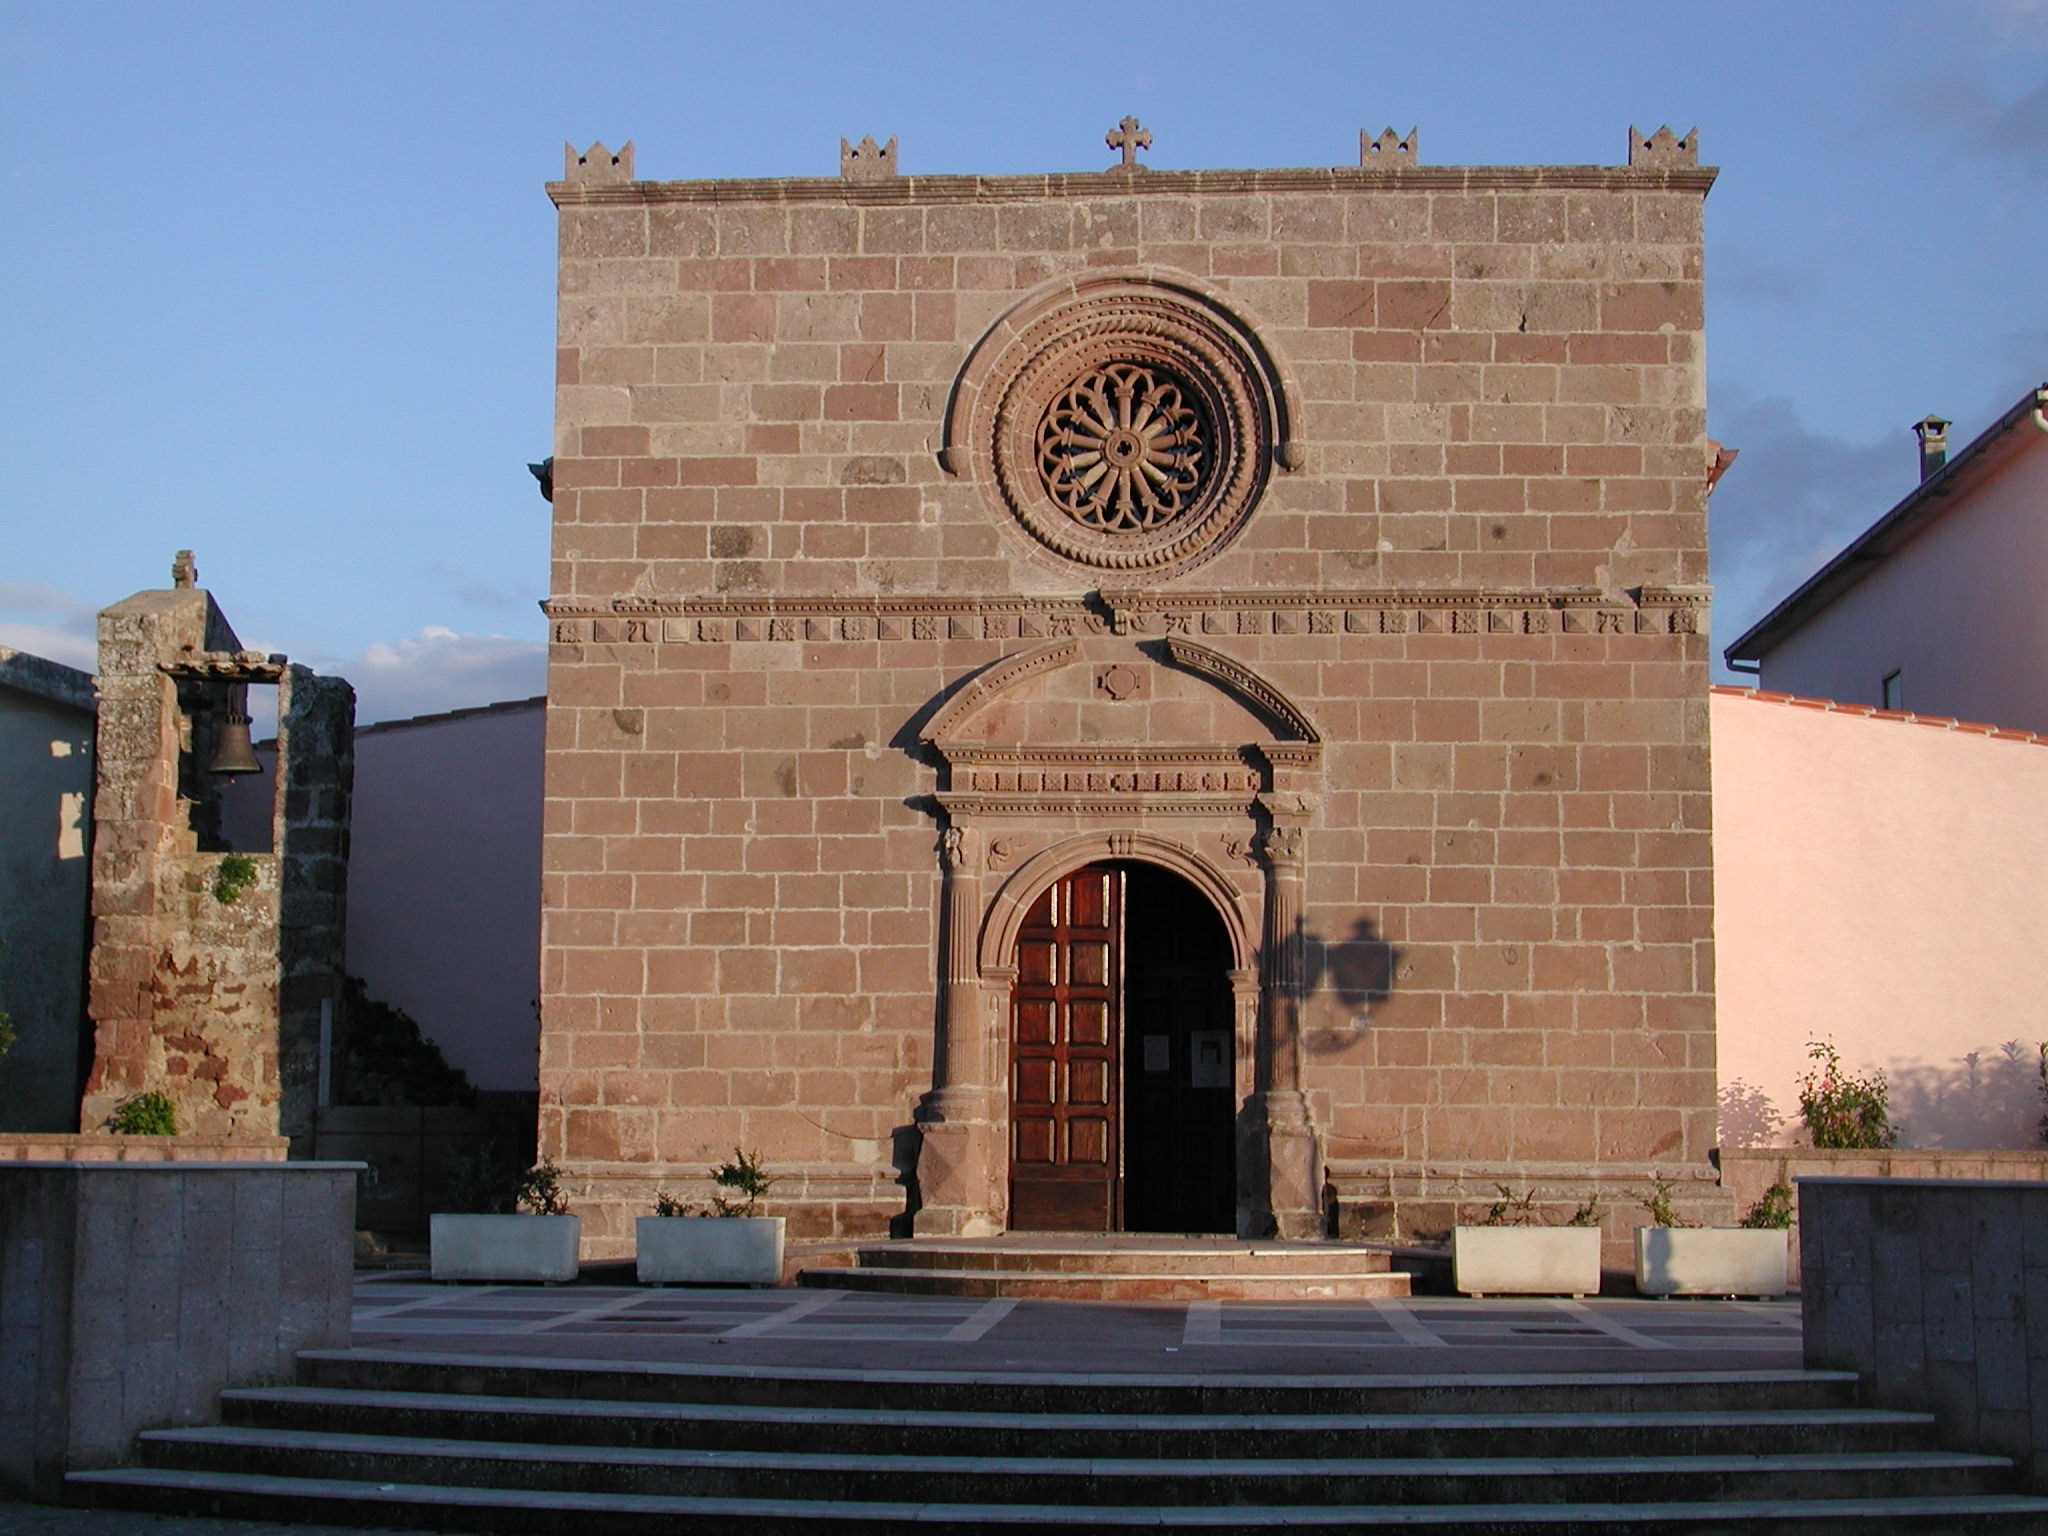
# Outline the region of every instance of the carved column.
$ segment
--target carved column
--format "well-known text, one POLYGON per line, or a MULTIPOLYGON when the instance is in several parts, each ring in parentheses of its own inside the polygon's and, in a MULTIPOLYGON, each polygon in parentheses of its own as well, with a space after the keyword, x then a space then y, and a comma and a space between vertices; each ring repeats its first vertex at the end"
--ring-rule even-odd
POLYGON ((1248 1234, 1310 1239, 1322 1234, 1321 1167, 1317 1138, 1301 1083, 1300 1016, 1303 999, 1305 930, 1302 827, 1275 824, 1262 839, 1268 874, 1261 1008, 1263 1026, 1259 1054, 1260 1079, 1254 1113, 1249 1119, 1254 1131, 1251 1165, 1245 1170, 1265 1200, 1254 1203, 1253 1218, 1267 1230, 1248 1234))
POLYGON ((934 1087, 921 1100, 915 1117, 921 1131, 917 1173, 921 1205, 914 1222, 919 1235, 980 1236, 1002 1230, 1002 1206, 996 1187, 996 1129, 991 1112, 988 1038, 976 947, 982 910, 981 870, 983 838, 971 829, 954 826, 943 830, 940 845, 943 876, 939 1018, 934 1060, 934 1087))

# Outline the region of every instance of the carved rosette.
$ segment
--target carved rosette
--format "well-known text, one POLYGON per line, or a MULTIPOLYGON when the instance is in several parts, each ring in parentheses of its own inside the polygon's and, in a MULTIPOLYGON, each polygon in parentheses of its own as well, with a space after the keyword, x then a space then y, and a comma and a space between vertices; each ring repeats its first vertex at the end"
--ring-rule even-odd
POLYGON ((1176 575, 1219 553, 1248 519, 1264 487, 1273 454, 1273 418, 1267 382, 1244 337, 1207 307, 1174 290, 1133 284, 1075 300, 1037 318, 1006 343, 983 389, 979 432, 993 470, 990 485, 999 508, 1048 552, 1082 566, 1138 578, 1176 575))

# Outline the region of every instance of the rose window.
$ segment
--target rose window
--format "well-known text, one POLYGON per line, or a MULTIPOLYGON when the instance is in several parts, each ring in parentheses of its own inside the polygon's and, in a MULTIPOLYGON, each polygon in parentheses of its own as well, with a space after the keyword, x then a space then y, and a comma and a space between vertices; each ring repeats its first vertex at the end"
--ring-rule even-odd
POLYGON ((1200 493, 1211 461, 1213 436, 1194 391, 1163 369, 1117 362, 1092 370, 1054 397, 1037 429, 1037 464, 1046 492, 1060 509, 1082 526, 1112 533, 1145 531, 1166 524, 1186 511, 1200 493))
POLYGON ((1051 557, 1093 571, 1139 580, 1176 576, 1219 554, 1243 528, 1259 500, 1274 453, 1275 392, 1262 348, 1239 321, 1211 303, 1163 282, 1120 277, 1075 281, 1075 290, 1003 321, 964 369, 949 419, 945 467, 957 474, 971 462, 961 449, 970 435, 989 474, 982 482, 995 510, 1051 557))

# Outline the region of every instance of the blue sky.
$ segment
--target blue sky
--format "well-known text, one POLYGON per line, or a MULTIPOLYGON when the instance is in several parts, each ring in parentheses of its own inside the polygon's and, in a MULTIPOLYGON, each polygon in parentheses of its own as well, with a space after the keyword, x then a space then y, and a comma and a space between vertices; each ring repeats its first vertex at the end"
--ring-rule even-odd
POLYGON ((113 4, 0 0, 0 132, 7 146, 0 256, 0 642, 89 665, 92 611, 138 588, 165 584, 172 551, 188 546, 246 641, 350 677, 371 720, 539 692, 547 511, 523 465, 549 451, 554 220, 541 183, 560 174, 562 141, 634 141, 643 178, 835 174, 838 138, 898 134, 907 173, 1088 170, 1109 162, 1101 135, 1128 111, 1154 129, 1153 164, 1168 168, 1355 164, 1358 129, 1417 126, 1427 163, 1621 163, 1629 125, 1697 127, 1721 178, 1707 204, 1710 431, 1744 453, 1714 498, 1717 645, 1911 487, 1914 421, 1931 410, 1955 418, 1961 442, 2047 374, 2048 1, 1642 4, 887 5, 113 4))

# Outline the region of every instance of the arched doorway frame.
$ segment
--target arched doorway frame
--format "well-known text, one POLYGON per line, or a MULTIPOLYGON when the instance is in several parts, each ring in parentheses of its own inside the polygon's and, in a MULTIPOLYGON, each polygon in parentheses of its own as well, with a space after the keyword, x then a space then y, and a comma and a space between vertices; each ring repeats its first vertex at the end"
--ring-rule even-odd
POLYGON ((1306 838, 1319 806, 1321 735, 1284 692, 1241 661, 1177 635, 1147 647, 1122 636, 1071 637, 1010 654, 965 679, 920 733, 940 764, 941 951, 932 1087, 918 1102, 915 1230, 926 1235, 986 1236, 1006 1230, 1008 1199, 1008 1036, 1017 931, 1031 902, 1056 879, 1090 862, 1128 859, 1155 864, 1183 876, 1215 906, 1230 935, 1239 1092, 1238 1229, 1242 1237, 1307 1237, 1321 1230, 1321 1168, 1316 1134, 1299 1079, 1300 956, 1306 838), (1067 667, 1118 661, 1135 666, 1164 665, 1194 676, 1247 705, 1266 725, 1253 739, 1185 744, 977 740, 970 722, 1014 690, 1067 667))
MULTIPOLYGON (((993 1109, 1000 1124, 1008 1127, 1008 1063, 1011 1055, 1018 937, 1029 912, 1042 895, 1064 877, 1098 863, 1137 863, 1162 869, 1184 880, 1219 917, 1232 951, 1225 975, 1231 994, 1233 1054, 1233 1105, 1242 1106, 1258 1091, 1257 1046, 1261 996, 1258 901, 1190 843, 1149 830, 1133 828, 1073 833, 1031 856, 1010 873, 987 902, 981 924, 978 959, 987 1031, 983 1058, 1003 1071, 991 1084, 993 1109)), ((991 1179, 998 1191, 1008 1189, 1010 1137, 1006 1134, 991 1139, 991 1179)), ((1240 1227, 1245 1223, 1248 1191, 1241 1173, 1232 1196, 1240 1227)))

